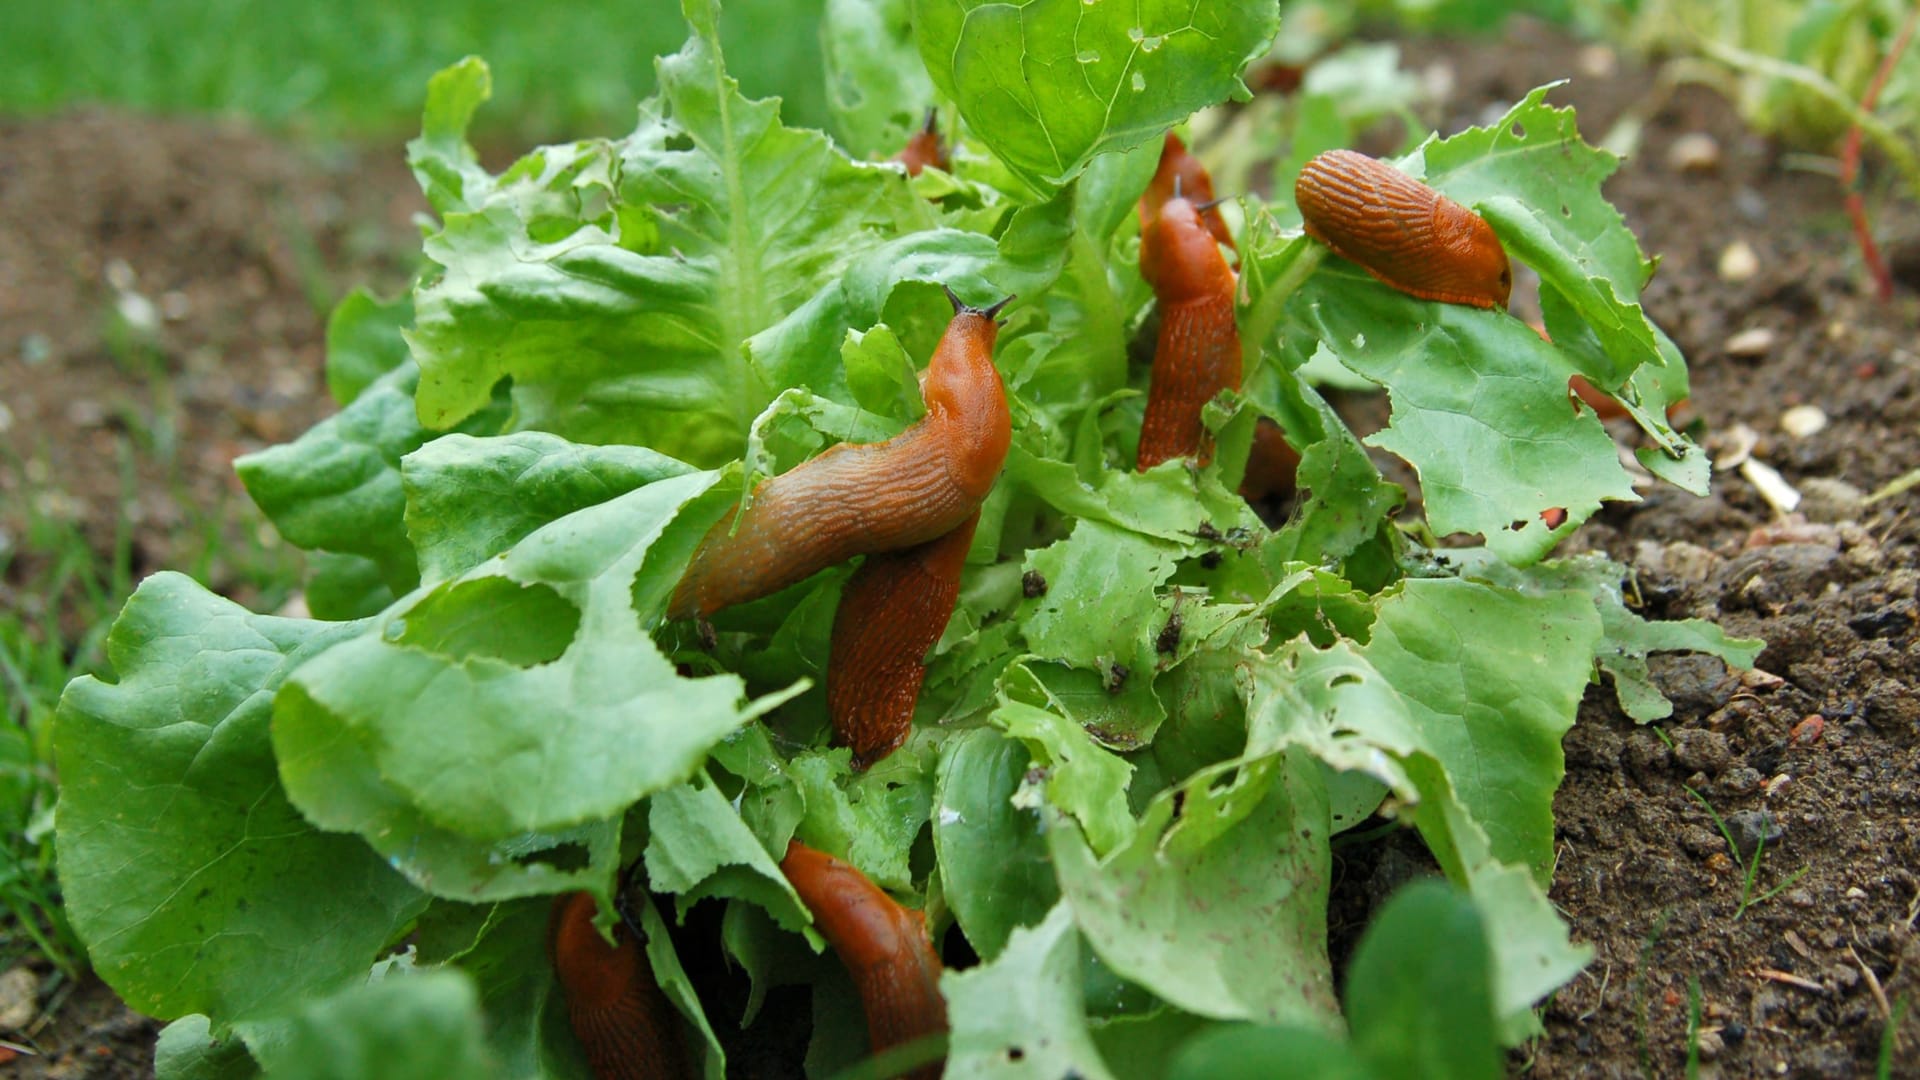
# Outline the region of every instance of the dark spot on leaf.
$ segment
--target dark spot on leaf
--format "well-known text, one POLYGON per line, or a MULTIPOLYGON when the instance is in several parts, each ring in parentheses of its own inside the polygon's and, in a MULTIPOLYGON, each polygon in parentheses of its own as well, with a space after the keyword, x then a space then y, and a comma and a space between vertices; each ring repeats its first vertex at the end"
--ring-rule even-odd
POLYGON ((1023 1060, 1025 1056, 1025 1050, 1018 1046, 1012 1046, 1007 1049, 1007 1056, 1010 1061, 1017 1062, 1023 1060))
POLYGON ((1223 537, 1216 527, 1209 521, 1202 520, 1193 534, 1198 538, 1213 542, 1219 542, 1223 537))
POLYGON ((1163 654, 1172 654, 1176 652, 1181 641, 1183 626, 1182 616, 1175 611, 1156 638, 1156 651, 1163 654))
POLYGON ((1045 595, 1048 586, 1044 576, 1036 570, 1027 570, 1022 577, 1022 591, 1025 598, 1032 599, 1045 595))
POLYGON ((1171 821, 1178 821, 1182 816, 1186 794, 1185 789, 1175 789, 1171 800, 1172 814, 1171 821))
POLYGON ((1223 556, 1218 550, 1211 550, 1204 553, 1200 559, 1202 567, 1209 570, 1217 568, 1223 561, 1223 556))
POLYGON ((1106 686, 1108 694, 1118 694, 1123 688, 1130 674, 1130 669, 1124 665, 1116 663, 1111 666, 1106 686))

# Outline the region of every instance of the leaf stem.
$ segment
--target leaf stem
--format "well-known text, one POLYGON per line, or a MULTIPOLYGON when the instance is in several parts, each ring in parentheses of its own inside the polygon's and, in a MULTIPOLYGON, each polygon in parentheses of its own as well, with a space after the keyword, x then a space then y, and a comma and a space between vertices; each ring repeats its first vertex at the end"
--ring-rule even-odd
MULTIPOLYGON (((1865 263, 1874 281, 1877 300, 1883 303, 1891 302, 1894 290, 1892 276, 1872 237, 1863 199, 1858 188, 1858 177, 1862 129, 1857 120, 1848 131, 1841 156, 1841 182, 1844 192, 1844 204, 1865 263)), ((1909 11, 1859 104, 1861 112, 1870 115, 1896 63, 1909 44, 1920 16, 1920 5, 1914 5, 1909 11)))

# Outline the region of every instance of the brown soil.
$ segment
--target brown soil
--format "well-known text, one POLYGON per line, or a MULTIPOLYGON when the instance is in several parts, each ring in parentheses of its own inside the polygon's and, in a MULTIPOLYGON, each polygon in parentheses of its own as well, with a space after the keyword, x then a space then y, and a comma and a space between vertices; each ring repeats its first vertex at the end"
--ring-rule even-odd
MULTIPOLYGON (((1685 87, 1651 114, 1640 152, 1607 189, 1649 250, 1664 257, 1646 303, 1692 361, 1697 411, 1715 441, 1739 423, 1759 433, 1754 452, 1806 495, 1798 517, 1781 518, 1738 473, 1721 474, 1706 500, 1663 489, 1599 515, 1567 547, 1602 549, 1634 566, 1649 617, 1705 617, 1769 643, 1758 666, 1778 679, 1731 679, 1717 663, 1676 657, 1657 667, 1677 711, 1657 732, 1622 716, 1606 688, 1591 692, 1566 743, 1569 774, 1556 802, 1560 857, 1552 895, 1596 960, 1544 1007, 1545 1035, 1513 1055, 1514 1072, 1545 1077, 1683 1075, 1691 1043, 1707 1076, 1871 1076, 1887 1026, 1886 1005, 1908 1009, 1894 1074, 1920 1071, 1920 703, 1915 624, 1920 491, 1866 505, 1860 497, 1920 464, 1920 300, 1910 279, 1891 306, 1867 298, 1835 184, 1750 133, 1717 95, 1685 87), (1780 834, 1767 843, 1753 893, 1786 887, 1737 915, 1745 877, 1692 789, 1730 824, 1764 811, 1780 834), (1668 164, 1675 137, 1709 133, 1721 149, 1715 168, 1682 174, 1668 164), (1758 273, 1730 283, 1715 272, 1723 251, 1738 240, 1753 247, 1758 273), (1782 431, 1781 412, 1799 403, 1820 407, 1829 425, 1801 438, 1782 431), (1756 356, 1729 355, 1728 338, 1758 326, 1774 332, 1756 356), (1689 982, 1697 980, 1702 1020, 1689 1038, 1689 982)), ((134 575, 176 562, 203 507, 221 530, 252 532, 252 512, 234 506, 233 456, 296 434, 327 409, 320 377, 322 319, 308 286, 401 281, 416 193, 392 150, 322 160, 237 132, 174 122, 89 114, 0 127, 0 395, 20 460, 0 470, 0 527, 19 535, 23 498, 80 522, 93 543, 108 545, 124 503, 138 517, 134 575), (112 328, 125 289, 167 311, 145 345, 112 328)), ((1474 122, 1539 82, 1574 74, 1556 100, 1579 105, 1583 130, 1596 140, 1651 87, 1650 76, 1524 24, 1504 43, 1410 48, 1412 64, 1449 63, 1457 84, 1446 128, 1474 122)), ((84 990, 39 1041, 49 1057, 12 1063, 22 1076, 140 1075, 127 1033, 153 1030, 84 990)), ((1397 841, 1346 852, 1336 911, 1419 867, 1397 841)), ((1878 199, 1875 222, 1882 237, 1920 237, 1912 202, 1878 199)), ((33 554, 9 567, 0 602, 30 604, 17 590, 33 554)), ((214 566, 202 575, 246 600, 244 575, 214 566)))

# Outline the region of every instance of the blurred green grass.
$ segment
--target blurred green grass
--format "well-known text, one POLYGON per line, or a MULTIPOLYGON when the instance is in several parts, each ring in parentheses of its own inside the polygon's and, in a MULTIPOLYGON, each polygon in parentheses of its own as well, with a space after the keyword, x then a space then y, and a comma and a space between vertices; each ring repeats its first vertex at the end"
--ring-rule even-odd
MULTIPOLYGON (((677 50, 687 34, 675 0, 533 3, 504 0, 336 0, 330 3, 270 0, 0 0, 0 114, 31 115, 83 104, 110 104, 144 111, 245 116, 269 128, 336 137, 387 137, 416 130, 427 78, 469 53, 483 56, 493 69, 496 98, 481 115, 480 135, 550 139, 623 133, 633 125, 635 104, 654 88, 652 57, 677 50)), ((783 113, 789 122, 820 127, 826 116, 817 25, 825 0, 729 0, 723 8, 722 31, 730 68, 752 96, 787 93, 783 113)))

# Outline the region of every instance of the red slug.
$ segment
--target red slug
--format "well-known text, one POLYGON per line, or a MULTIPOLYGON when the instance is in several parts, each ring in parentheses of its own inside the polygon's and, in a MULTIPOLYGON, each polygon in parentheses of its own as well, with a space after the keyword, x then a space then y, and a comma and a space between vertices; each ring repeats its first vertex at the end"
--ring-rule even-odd
POLYGON ((923 128, 913 134, 895 159, 906 166, 908 176, 918 176, 923 169, 930 165, 944 171, 951 171, 950 158, 937 130, 938 110, 929 108, 923 128))
POLYGON ((960 576, 979 516, 977 512, 950 533, 912 548, 869 556, 845 586, 833 625, 826 685, 827 701, 836 743, 852 748, 854 768, 863 770, 896 750, 909 736, 917 698, 926 673, 924 660, 945 629, 957 600, 960 576))
POLYGON ((856 555, 898 551, 947 535, 975 513, 997 479, 1010 445, 1011 423, 1002 381, 991 360, 998 327, 995 316, 1011 297, 987 309, 968 308, 949 292, 956 311, 931 359, 922 386, 927 414, 900 435, 880 443, 835 445, 813 459, 760 484, 751 505, 736 525, 731 511, 707 533, 675 591, 667 612, 672 618, 705 617, 725 607, 761 598, 856 555))
POLYGON ((1191 154, 1177 135, 1169 130, 1156 173, 1139 202, 1139 214, 1144 234, 1168 202, 1178 195, 1190 200, 1200 211, 1203 222, 1216 241, 1230 249, 1235 249, 1234 241, 1222 216, 1214 205, 1216 199, 1210 175, 1198 159, 1191 154))
MULTIPOLYGON (((850 864, 792 840, 780 867, 850 974, 862 1001, 868 1022, 871 1052, 877 1053, 948 1029, 945 1003, 938 986, 943 967, 930 942, 923 913, 903 908, 850 864)), ((936 1062, 906 1074, 912 1080, 938 1080, 942 1067, 936 1062)))
POLYGON ((1307 233, 1390 287, 1423 299, 1503 310, 1512 291, 1509 259, 1491 227, 1477 214, 1383 162, 1349 150, 1332 150, 1316 156, 1301 169, 1294 191, 1307 233))
POLYGON ((1153 361, 1149 396, 1136 459, 1137 469, 1144 470, 1171 458, 1193 455, 1202 466, 1211 460, 1212 448, 1201 422, 1201 408, 1223 389, 1239 389, 1242 375, 1241 348, 1234 310, 1235 276, 1193 202, 1181 196, 1167 200, 1143 225, 1140 259, 1141 274, 1155 291, 1162 317, 1153 361))
POLYGON ((644 952, 625 925, 615 925, 616 945, 609 945, 593 925, 596 904, 589 892, 556 895, 549 923, 549 949, 571 1024, 597 1080, 688 1080, 696 1076, 679 1015, 656 983, 644 952))
POLYGON ((1295 492, 1300 455, 1287 443, 1283 429, 1271 420, 1261 416, 1257 423, 1246 468, 1239 490, 1242 497, 1252 502, 1271 496, 1287 497, 1295 492))

